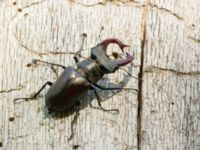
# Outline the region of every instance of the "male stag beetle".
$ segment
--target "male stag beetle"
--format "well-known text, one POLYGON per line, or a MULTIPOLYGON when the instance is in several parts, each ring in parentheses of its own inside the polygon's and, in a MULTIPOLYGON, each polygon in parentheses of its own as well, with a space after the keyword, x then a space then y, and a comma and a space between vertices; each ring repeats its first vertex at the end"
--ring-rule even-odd
MULTIPOLYGON (((129 47, 121 42, 121 41, 115 38, 106 39, 96 46, 91 49, 91 53, 90 57, 80 61, 79 60, 78 56, 80 56, 81 49, 75 53, 74 59, 77 65, 76 69, 70 66, 66 67, 62 65, 47 62, 39 60, 34 60, 34 62, 40 62, 45 63, 59 67, 62 67, 64 70, 60 76, 54 83, 49 81, 44 84, 33 96, 20 98, 15 98, 14 103, 21 99, 27 100, 31 99, 35 99, 39 94, 48 84, 50 88, 45 96, 45 102, 49 112, 53 112, 64 111, 69 109, 73 107, 74 105, 79 106, 79 103, 82 97, 85 96, 88 90, 93 90, 97 99, 98 104, 103 111, 114 111, 118 112, 118 109, 106 109, 102 107, 101 102, 101 98, 96 90, 96 88, 103 90, 118 90, 125 89, 138 91, 136 89, 119 87, 112 87, 108 88, 98 85, 97 82, 102 78, 104 74, 114 73, 120 67, 129 64, 133 60, 133 56, 126 52, 126 58, 116 61, 112 60, 106 55, 106 51, 109 44, 114 43, 118 44, 122 52, 125 47, 129 47)), ((71 124, 71 137, 67 140, 71 140, 74 134, 73 130, 73 126, 77 119, 79 114, 79 108, 77 107, 75 116, 71 124)), ((84 43, 84 36, 83 41, 84 43)))
POLYGON ((45 87, 47 85, 51 86, 45 96, 45 102, 49 112, 58 111, 64 111, 70 108, 80 101, 81 98, 86 95, 86 94, 90 89, 94 91, 96 97, 99 105, 102 110, 107 111, 119 111, 116 109, 106 109, 101 106, 101 98, 95 88, 96 87, 102 90, 120 90, 126 88, 118 87, 113 87, 109 88, 103 87, 97 84, 96 83, 102 78, 104 74, 114 73, 120 67, 129 64, 133 60, 133 56, 126 52, 126 58, 116 61, 112 60, 106 55, 106 51, 109 44, 114 43, 118 44, 118 45, 123 52, 124 47, 128 47, 128 45, 123 44, 121 41, 115 38, 109 38, 104 40, 99 44, 91 49, 91 53, 90 57, 80 61, 79 60, 78 56, 81 50, 80 50, 75 54, 74 59, 77 64, 77 70, 70 66, 66 67, 62 65, 50 63, 38 60, 34 60, 41 62, 46 63, 60 67, 64 69, 63 73, 60 76, 54 83, 49 81, 44 84, 32 97, 17 98, 13 101, 15 102, 20 99, 28 100, 29 99, 35 99, 39 94, 45 87))

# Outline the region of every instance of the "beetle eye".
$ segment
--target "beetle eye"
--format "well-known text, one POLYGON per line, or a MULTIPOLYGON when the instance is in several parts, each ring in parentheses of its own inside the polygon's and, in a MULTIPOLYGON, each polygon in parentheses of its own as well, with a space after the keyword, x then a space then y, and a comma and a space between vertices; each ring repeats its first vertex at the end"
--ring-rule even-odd
POLYGON ((91 59, 96 60, 97 59, 95 55, 93 55, 92 54, 91 59))

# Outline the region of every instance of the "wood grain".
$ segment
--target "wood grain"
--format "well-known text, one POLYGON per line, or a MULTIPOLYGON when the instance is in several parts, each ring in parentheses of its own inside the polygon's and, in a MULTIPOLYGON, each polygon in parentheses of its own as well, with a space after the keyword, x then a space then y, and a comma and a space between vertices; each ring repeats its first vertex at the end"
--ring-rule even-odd
POLYGON ((199 34, 200 32, 199 23, 200 14, 198 10, 200 7, 200 3, 196 1, 177 1, 169 2, 160 0, 158 1, 150 1, 148 4, 148 9, 145 32, 145 45, 143 50, 144 52, 143 69, 142 100, 141 98, 142 104, 141 112, 140 145, 141 149, 189 149, 196 150, 200 148, 200 112, 200 67, 199 57, 200 51, 199 34))
MULTIPOLYGON (((75 127, 75 137, 70 141, 67 141, 71 133, 71 123, 75 111, 68 112, 60 114, 48 114, 44 102, 44 95, 48 88, 45 89, 37 100, 13 104, 13 99, 17 97, 28 96, 32 94, 36 91, 47 81, 55 81, 57 77, 49 65, 29 65, 33 58, 66 65, 76 66, 73 59, 73 55, 64 53, 73 53, 79 49, 81 42, 81 34, 86 32, 87 38, 84 47, 85 51, 83 53, 84 56, 89 56, 90 48, 100 42, 99 33, 102 26, 104 26, 104 30, 101 35, 101 40, 112 36, 121 39, 124 43, 132 45, 127 51, 131 53, 135 53, 135 67, 130 65, 124 68, 136 77, 139 70, 140 58, 140 35, 141 9, 127 4, 106 3, 102 5, 86 6, 91 4, 82 2, 69 2, 65 0, 56 1, 52 0, 40 1, 24 1, 5 1, 1 2, 1 18, 1 42, 0 46, 1 56, 1 99, 0 104, 2 112, 0 116, 1 121, 0 126, 0 139, 3 149, 69 149, 78 146, 78 149, 137 149, 137 93, 126 91, 122 91, 107 99, 105 99, 113 93, 99 91, 104 100, 101 104, 106 108, 117 108, 120 112, 119 116, 108 113, 89 107, 90 100, 93 105, 98 106, 95 100, 94 93, 90 92, 83 100, 81 107, 80 116, 75 127)), ((112 86, 118 82, 125 83, 125 87, 137 88, 137 80, 128 77, 124 71, 120 70, 115 73, 116 74, 105 76, 109 79, 104 79, 99 83, 105 86, 112 86)), ((55 68, 60 74, 62 70, 55 68)), ((117 47, 110 47, 111 50, 117 47)))
MULTIPOLYGON (((0 149, 11 150, 34 149, 66 149, 103 150, 154 149, 192 149, 196 150, 200 149, 200 61, 200 2, 193 0, 178 0, 172 1, 156 0, 44 0, 1 0, 0 5, 0 109, 0 149), (75 134, 74 139, 67 141, 71 133, 71 122, 75 113, 75 109, 68 112, 48 114, 45 105, 44 96, 48 89, 47 87, 36 100, 13 104, 14 97, 29 96, 39 89, 47 81, 55 81, 63 69, 55 68, 57 75, 50 66, 41 64, 30 64, 33 59, 37 59, 76 67, 72 54, 81 47, 81 33, 87 33, 87 38, 84 44, 83 56, 87 57, 90 53, 90 49, 102 40, 109 37, 115 37, 130 45, 127 51, 136 55, 133 64, 124 68, 135 76, 142 77, 144 81, 139 81, 129 77, 121 70, 107 76, 98 83, 108 87, 121 83, 128 87, 139 89, 138 93, 124 90, 118 93, 99 91, 103 99, 102 105, 106 108, 116 108, 120 111, 119 115, 115 115, 91 108, 89 104, 98 106, 93 92, 89 92, 81 102, 80 115, 74 128, 75 134), (99 33, 103 25, 104 29, 99 40, 99 33)), ((109 51, 119 49, 115 46, 110 46, 109 51)))

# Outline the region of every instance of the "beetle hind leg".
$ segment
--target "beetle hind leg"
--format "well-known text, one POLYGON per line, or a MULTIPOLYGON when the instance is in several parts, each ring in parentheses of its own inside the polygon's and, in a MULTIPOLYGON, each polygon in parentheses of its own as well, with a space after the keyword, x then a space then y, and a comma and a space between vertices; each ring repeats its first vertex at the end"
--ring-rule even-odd
POLYGON ((29 100, 36 99, 36 98, 46 86, 47 85, 51 86, 53 83, 49 81, 45 83, 38 91, 39 92, 37 92, 33 95, 29 97, 25 97, 17 98, 14 99, 14 103, 16 103, 16 101, 21 100, 25 100, 25 101, 29 100))
POLYGON ((73 128, 76 123, 78 118, 80 114, 79 112, 80 110, 80 102, 76 102, 76 112, 73 119, 71 123, 71 134, 69 138, 68 139, 69 142, 74 136, 74 129, 73 128))
POLYGON ((102 99, 94 87, 91 87, 91 88, 94 92, 98 103, 99 107, 96 107, 92 106, 93 108, 100 109, 106 112, 114 112, 115 114, 119 114, 119 110, 117 109, 108 109, 104 108, 101 104, 102 99))

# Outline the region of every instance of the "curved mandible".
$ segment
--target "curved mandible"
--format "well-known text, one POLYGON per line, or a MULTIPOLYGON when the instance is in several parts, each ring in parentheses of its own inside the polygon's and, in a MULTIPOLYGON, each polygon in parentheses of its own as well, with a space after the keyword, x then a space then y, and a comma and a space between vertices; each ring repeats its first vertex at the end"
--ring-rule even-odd
POLYGON ((118 44, 118 45, 122 51, 123 53, 123 49, 126 47, 131 47, 128 45, 124 44, 119 40, 115 38, 109 38, 104 40, 99 44, 104 47, 103 48, 103 49, 106 53, 107 47, 108 45, 112 43, 114 43, 118 44))
MULTIPOLYGON (((108 45, 112 43, 114 43, 118 44, 118 45, 122 51, 123 53, 124 51, 122 50, 126 47, 131 47, 128 45, 124 44, 119 40, 115 38, 110 38, 106 39, 99 44, 103 46, 103 47, 104 52, 106 52, 107 48, 108 45)), ((134 57, 128 53, 125 54, 127 55, 126 58, 118 61, 116 61, 116 64, 118 67, 126 65, 132 61, 134 57)))
POLYGON ((126 52, 126 56, 127 54, 126 59, 123 59, 116 62, 116 63, 118 67, 126 65, 131 62, 134 58, 133 56, 126 52))

